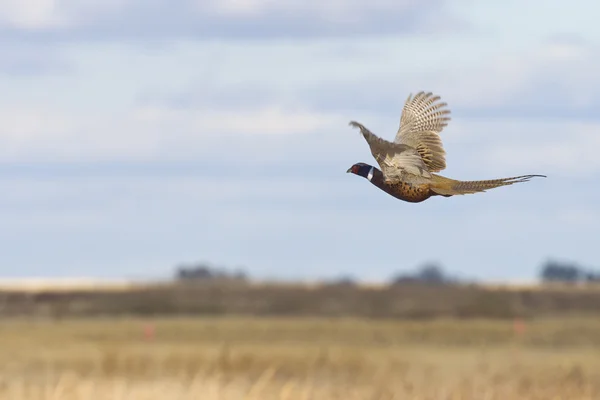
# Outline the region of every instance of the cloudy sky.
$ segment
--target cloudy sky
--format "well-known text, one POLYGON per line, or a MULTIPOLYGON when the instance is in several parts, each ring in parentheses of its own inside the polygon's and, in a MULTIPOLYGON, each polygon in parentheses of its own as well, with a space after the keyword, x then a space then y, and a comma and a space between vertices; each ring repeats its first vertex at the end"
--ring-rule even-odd
POLYGON ((344 274, 379 282, 402 270, 412 270, 424 262, 436 261, 453 274, 476 279, 525 280, 534 278, 543 262, 552 257, 600 268, 597 249, 600 236, 600 42, 600 3, 590 0, 475 1, 468 0, 2 0, 0 8, 0 274, 5 277, 56 277, 77 276, 141 278, 168 276, 176 264, 203 261, 234 268, 242 267, 257 278, 300 279, 330 278, 344 274), (452 120, 442 135, 448 155, 445 176, 466 180, 489 179, 536 172, 549 177, 466 197, 433 198, 421 204, 401 203, 345 170, 356 161, 374 163, 365 140, 347 122, 355 119, 386 139, 394 138, 405 97, 422 89, 440 94, 452 109, 452 120))

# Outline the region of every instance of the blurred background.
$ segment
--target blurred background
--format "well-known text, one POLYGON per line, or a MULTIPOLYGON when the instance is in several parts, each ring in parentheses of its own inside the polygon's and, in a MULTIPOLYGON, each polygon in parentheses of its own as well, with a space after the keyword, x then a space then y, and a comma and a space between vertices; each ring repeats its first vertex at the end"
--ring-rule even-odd
POLYGON ((80 0, 4 0, 0 5, 0 216, 0 391, 7 398, 129 398, 288 399, 489 398, 600 398, 600 267, 597 248, 600 231, 600 161, 596 154, 600 141, 600 5, 589 0, 476 2, 471 0, 272 1, 264 0, 80 0), (374 163, 366 142, 347 122, 355 119, 383 138, 393 140, 406 97, 422 90, 435 92, 450 106, 452 119, 441 135, 447 154, 446 177, 464 180, 492 179, 526 174, 543 174, 549 177, 469 196, 430 199, 420 205, 401 202, 346 171, 354 162, 374 163))

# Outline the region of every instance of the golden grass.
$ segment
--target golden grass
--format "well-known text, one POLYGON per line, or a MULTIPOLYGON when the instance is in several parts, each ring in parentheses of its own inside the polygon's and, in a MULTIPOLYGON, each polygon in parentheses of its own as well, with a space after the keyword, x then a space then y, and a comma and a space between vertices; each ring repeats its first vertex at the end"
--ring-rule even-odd
POLYGON ((52 321, 6 320, 0 323, 0 399, 34 399, 133 399, 137 400, 190 399, 222 400, 237 399, 316 399, 321 400, 350 399, 500 399, 600 399, 600 321, 593 319, 542 320, 529 322, 523 335, 516 335, 510 322, 440 320, 428 322, 376 321, 349 319, 261 319, 228 317, 224 318, 105 319, 52 321))

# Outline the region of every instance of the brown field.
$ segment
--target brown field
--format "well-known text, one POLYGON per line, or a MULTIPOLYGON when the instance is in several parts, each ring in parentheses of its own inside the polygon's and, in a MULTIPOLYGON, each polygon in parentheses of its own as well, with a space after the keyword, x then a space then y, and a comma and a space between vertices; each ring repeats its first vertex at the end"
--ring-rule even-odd
POLYGON ((126 282, 63 281, 58 285, 42 281, 2 282, 0 291, 0 399, 95 399, 181 399, 223 400, 244 399, 332 400, 337 399, 466 399, 470 400, 553 399, 600 399, 600 291, 598 287, 550 286, 401 285, 389 286, 247 284, 215 282, 134 285, 126 282))
POLYGON ((323 399, 500 399, 600 399, 600 320, 593 318, 534 319, 526 322, 523 331, 515 330, 512 322, 505 320, 476 320, 434 319, 427 321, 307 318, 202 317, 157 318, 99 318, 90 319, 4 319, 0 325, 0 399, 95 399, 182 399, 228 400, 233 399, 323 399))

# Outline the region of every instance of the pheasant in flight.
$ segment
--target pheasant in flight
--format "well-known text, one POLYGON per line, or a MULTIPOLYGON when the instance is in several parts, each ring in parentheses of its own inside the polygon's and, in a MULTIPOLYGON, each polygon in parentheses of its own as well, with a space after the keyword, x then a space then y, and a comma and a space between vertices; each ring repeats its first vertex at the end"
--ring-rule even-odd
POLYGON ((421 91, 414 96, 410 95, 404 105, 401 116, 399 129, 393 142, 378 137, 358 122, 351 121, 349 125, 359 129, 369 145, 371 152, 381 169, 361 162, 355 164, 346 171, 361 176, 385 192, 401 200, 414 203, 422 202, 433 196, 442 196, 446 197, 483 192, 489 189, 527 181, 534 177, 547 177, 543 175, 526 175, 499 179, 476 181, 460 181, 434 174, 446 168, 445 151, 439 135, 450 119, 446 103, 440 101, 439 96, 421 91))

